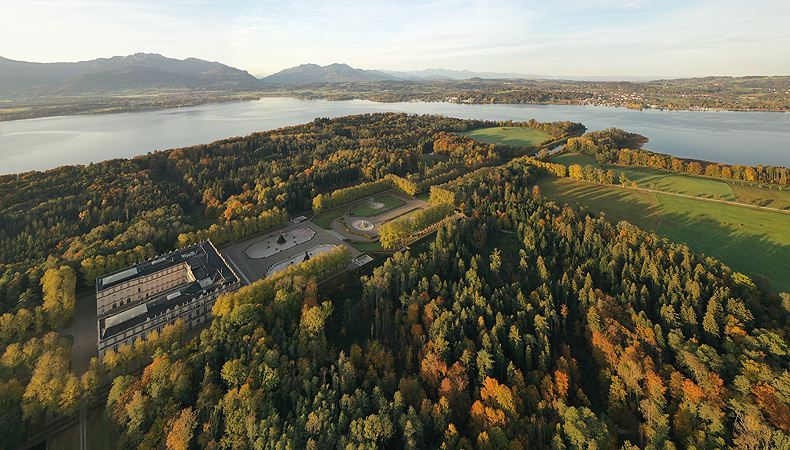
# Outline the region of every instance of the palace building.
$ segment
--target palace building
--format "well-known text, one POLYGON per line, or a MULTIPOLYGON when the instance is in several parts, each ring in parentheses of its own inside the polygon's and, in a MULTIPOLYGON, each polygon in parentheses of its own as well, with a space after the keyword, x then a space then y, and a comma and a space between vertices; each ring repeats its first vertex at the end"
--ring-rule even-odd
POLYGON ((111 349, 117 351, 122 344, 133 345, 136 341, 144 339, 153 329, 161 332, 162 328, 181 319, 190 329, 210 319, 212 306, 220 294, 237 290, 241 287, 240 278, 210 242, 206 241, 97 278, 96 283, 98 342, 99 357, 103 358, 106 352, 111 349))

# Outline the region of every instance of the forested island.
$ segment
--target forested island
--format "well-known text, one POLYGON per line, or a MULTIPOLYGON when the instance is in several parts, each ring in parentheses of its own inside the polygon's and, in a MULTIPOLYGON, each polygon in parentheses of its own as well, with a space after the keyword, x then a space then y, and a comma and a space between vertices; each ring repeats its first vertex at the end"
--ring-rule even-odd
MULTIPOLYGON (((546 180, 626 185, 638 167, 770 185, 783 194, 788 181, 787 168, 731 166, 684 161, 638 149, 642 138, 620 130, 587 133, 580 123, 494 122, 386 113, 328 119, 209 144, 78 166, 0 177, 0 447, 40 442, 49 427, 75 417, 81 407, 100 414, 106 446, 118 448, 475 448, 486 449, 783 448, 790 446, 789 295, 700 252, 624 221, 613 222, 591 209, 570 207, 543 194, 546 180), (93 361, 82 375, 69 371, 69 338, 58 333, 73 317, 75 304, 98 276, 205 238, 219 246, 272 229, 294 216, 326 211, 383 189, 425 199, 432 205, 408 219, 394 219, 372 263, 338 275, 321 269, 326 261, 312 260, 219 298, 211 326, 193 339, 186 339, 181 324, 93 361), (481 127, 496 130, 530 129, 550 137, 526 146, 479 142, 468 136, 481 127), (561 144, 592 162, 569 164, 547 150, 561 144), (408 237, 435 224, 437 228, 415 240, 408 237)), ((337 250, 326 258, 348 258, 337 250)))

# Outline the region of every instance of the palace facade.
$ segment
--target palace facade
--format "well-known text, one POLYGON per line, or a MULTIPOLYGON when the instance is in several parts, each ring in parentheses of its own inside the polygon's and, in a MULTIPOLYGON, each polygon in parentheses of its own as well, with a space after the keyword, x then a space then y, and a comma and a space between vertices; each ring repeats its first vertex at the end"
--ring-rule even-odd
POLYGON ((241 288, 240 278, 211 243, 206 241, 135 265, 97 278, 96 283, 98 342, 99 357, 103 358, 106 352, 111 349, 117 351, 122 344, 133 345, 136 341, 144 339, 154 330, 161 331, 164 326, 174 323, 181 318, 189 329, 210 320, 213 305, 219 295, 241 288))

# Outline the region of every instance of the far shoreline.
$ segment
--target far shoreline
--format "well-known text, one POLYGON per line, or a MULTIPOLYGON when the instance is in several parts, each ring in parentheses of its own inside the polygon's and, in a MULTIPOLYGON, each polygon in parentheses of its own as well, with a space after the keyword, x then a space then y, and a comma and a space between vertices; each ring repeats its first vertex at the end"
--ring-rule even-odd
POLYGON ((236 96, 231 94, 202 97, 189 102, 151 106, 150 103, 158 103, 157 98, 137 97, 131 98, 103 97, 72 103, 58 103, 42 105, 32 111, 22 112, 38 106, 11 106, 9 112, 3 112, 4 108, 0 102, 0 123, 45 118, 101 115, 172 110, 207 105, 229 103, 258 101, 264 98, 293 98, 299 100, 323 100, 337 102, 361 100, 382 104, 416 102, 467 105, 540 105, 575 106, 618 109, 678 112, 686 111, 693 112, 746 112, 786 113, 790 110, 771 108, 762 109, 728 108, 705 108, 695 107, 679 108, 645 107, 640 108, 618 105, 559 102, 522 102, 518 103, 500 102, 468 102, 424 99, 416 98, 405 100, 379 100, 357 96, 303 95, 295 93, 269 93, 255 92, 236 96))

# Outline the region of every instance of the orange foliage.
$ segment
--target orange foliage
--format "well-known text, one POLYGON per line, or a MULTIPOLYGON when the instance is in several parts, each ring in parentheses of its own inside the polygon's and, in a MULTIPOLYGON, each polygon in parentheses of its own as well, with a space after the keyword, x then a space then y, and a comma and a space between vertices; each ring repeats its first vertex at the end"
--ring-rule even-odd
POLYGON ((470 424, 472 428, 479 430, 487 429, 494 426, 505 426, 506 420, 504 412, 495 408, 486 406, 479 400, 474 402, 470 411, 470 424))
POLYGON ((433 389, 437 389, 439 387, 440 379, 446 374, 447 370, 446 363, 436 354, 430 351, 423 359, 421 363, 421 374, 423 378, 433 389))
POLYGON ((482 385, 480 394, 483 401, 488 405, 494 405, 498 407, 512 415, 516 415, 516 405, 511 390, 505 384, 499 384, 497 380, 488 376, 482 385))
POLYGON ((603 353, 610 365, 616 365, 619 359, 616 353, 615 348, 600 332, 594 331, 592 337, 593 345, 597 348, 603 353))
POLYGON ((708 374, 710 383, 708 389, 706 390, 706 394, 713 403, 720 408, 722 408, 725 406, 722 399, 725 393, 725 390, 723 386, 723 381, 715 372, 711 372, 708 374))
POLYGON ((648 392, 651 397, 655 398, 662 397, 666 390, 661 379, 657 374, 652 371, 648 371, 646 375, 647 387, 648 392))
POLYGON ((700 387, 690 379, 685 379, 682 383, 682 389, 685 396, 685 401, 689 403, 697 403, 706 396, 700 387))
POLYGON ((779 402, 776 397, 776 391, 774 387, 766 383, 761 383, 756 385, 752 386, 751 391, 760 407, 767 413, 770 421, 775 425, 785 431, 790 431, 790 406, 779 402))
POLYGON ((555 373, 555 388, 560 398, 567 398, 567 394, 569 386, 569 379, 568 375, 558 370, 555 373))
POLYGON ((435 319, 435 313, 433 309, 433 305, 434 304, 430 303, 425 306, 423 316, 424 329, 429 330, 435 319))

